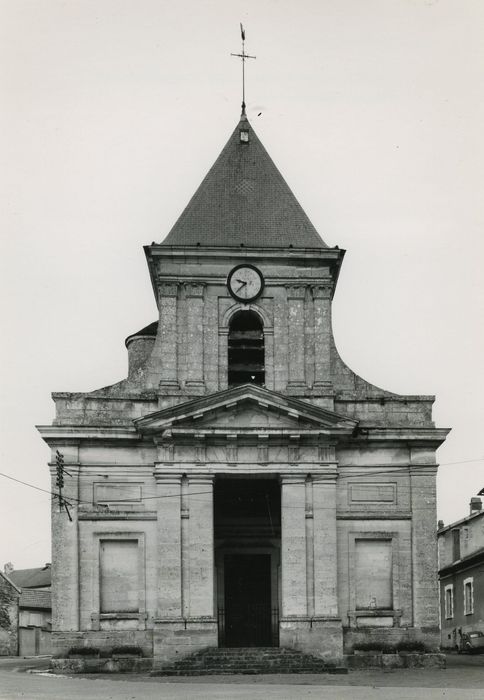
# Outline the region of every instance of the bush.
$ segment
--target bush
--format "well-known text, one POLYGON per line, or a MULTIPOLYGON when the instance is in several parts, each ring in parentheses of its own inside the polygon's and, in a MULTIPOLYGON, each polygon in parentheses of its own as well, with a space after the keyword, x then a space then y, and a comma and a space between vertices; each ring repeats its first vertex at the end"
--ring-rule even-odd
POLYGON ((82 647, 74 647, 70 648, 68 652, 68 656, 76 655, 79 656, 99 656, 100 651, 99 648, 87 646, 82 647))
POLYGON ((396 646, 396 650, 399 652, 404 651, 409 652, 420 653, 424 653, 427 651, 426 646, 423 641, 415 641, 407 640, 405 641, 400 641, 396 646))
POLYGON ((416 653, 424 653, 428 650, 422 641, 403 640, 395 644, 397 645, 384 642, 372 641, 358 643, 353 646, 354 651, 364 651, 387 654, 403 652, 416 653))
POLYGON ((118 646, 113 648, 111 653, 121 655, 126 654, 142 656, 143 654, 142 650, 139 646, 133 645, 125 645, 123 646, 118 646))
POLYGON ((353 648, 356 651, 364 651, 380 653, 395 653, 397 648, 393 645, 388 643, 375 641, 370 641, 368 642, 363 642, 355 644, 353 648))

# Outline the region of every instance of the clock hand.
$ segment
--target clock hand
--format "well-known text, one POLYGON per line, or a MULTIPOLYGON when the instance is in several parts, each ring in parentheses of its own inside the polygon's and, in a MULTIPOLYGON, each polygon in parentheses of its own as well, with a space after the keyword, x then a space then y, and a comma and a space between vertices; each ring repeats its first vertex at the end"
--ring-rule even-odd
POLYGON ((235 291, 238 292, 247 284, 245 282, 241 284, 235 291))
POLYGON ((243 286, 247 284, 247 283, 248 282, 238 279, 235 281, 241 283, 241 286, 243 286))

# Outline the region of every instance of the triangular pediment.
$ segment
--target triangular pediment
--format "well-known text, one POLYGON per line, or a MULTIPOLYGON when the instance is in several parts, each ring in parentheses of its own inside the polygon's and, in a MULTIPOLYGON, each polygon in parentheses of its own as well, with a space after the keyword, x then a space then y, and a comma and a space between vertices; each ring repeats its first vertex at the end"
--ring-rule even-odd
POLYGON ((186 402, 155 412, 136 420, 135 425, 140 433, 148 435, 162 434, 166 430, 185 432, 246 433, 258 433, 262 431, 268 433, 295 432, 299 433, 350 434, 356 429, 357 422, 322 408, 301 400, 279 394, 258 386, 248 384, 186 402))

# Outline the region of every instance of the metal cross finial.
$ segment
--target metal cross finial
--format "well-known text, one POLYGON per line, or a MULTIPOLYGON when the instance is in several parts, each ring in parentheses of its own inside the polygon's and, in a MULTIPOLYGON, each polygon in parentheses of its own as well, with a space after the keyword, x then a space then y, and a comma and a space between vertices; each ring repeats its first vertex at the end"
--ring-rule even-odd
POLYGON ((240 57, 242 61, 242 114, 245 115, 245 107, 246 109, 245 100, 245 60, 249 58, 255 59, 256 57, 245 53, 245 31, 242 24, 240 22, 240 27, 242 43, 242 53, 231 53, 231 56, 240 57))

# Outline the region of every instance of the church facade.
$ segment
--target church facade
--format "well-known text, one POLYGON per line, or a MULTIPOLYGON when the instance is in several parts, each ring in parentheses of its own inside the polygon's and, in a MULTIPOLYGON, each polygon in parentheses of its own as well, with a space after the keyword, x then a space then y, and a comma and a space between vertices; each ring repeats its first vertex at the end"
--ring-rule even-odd
POLYGON ((64 496, 69 503, 70 519, 54 498, 52 507, 53 643, 57 655, 84 644, 105 649, 137 644, 158 668, 205 647, 291 647, 334 662, 366 641, 424 641, 429 648, 439 645, 436 537, 436 451, 448 432, 432 423, 432 396, 400 396, 371 385, 349 369, 338 355, 331 328, 331 304, 345 251, 327 245, 317 233, 243 114, 229 141, 166 239, 144 247, 159 314, 158 321, 127 337, 129 376, 117 384, 87 393, 53 393, 57 413, 52 425, 38 428, 51 449, 52 490, 56 492, 56 450, 64 456, 64 496))

